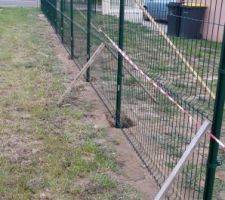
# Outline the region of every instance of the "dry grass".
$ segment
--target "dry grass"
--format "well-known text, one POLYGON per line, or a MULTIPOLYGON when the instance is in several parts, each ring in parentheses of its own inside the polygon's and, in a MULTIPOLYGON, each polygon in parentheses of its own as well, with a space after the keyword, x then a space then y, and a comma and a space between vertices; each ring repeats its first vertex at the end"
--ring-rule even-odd
POLYGON ((40 20, 38 20, 39 11, 34 9, 14 8, 16 9, 0 9, 0 96, 0 113, 1 113, 0 124, 0 199, 24 200, 29 199, 122 199, 140 199, 140 195, 134 190, 129 188, 123 183, 119 183, 115 177, 119 167, 113 155, 113 150, 110 150, 109 146, 105 147, 95 143, 93 139, 106 137, 107 133, 105 129, 96 128, 89 124, 84 124, 85 110, 91 108, 88 102, 82 102, 76 106, 58 108, 55 104, 57 100, 64 88, 64 84, 67 77, 62 73, 62 63, 59 62, 53 50, 51 40, 45 32, 46 28, 40 20))

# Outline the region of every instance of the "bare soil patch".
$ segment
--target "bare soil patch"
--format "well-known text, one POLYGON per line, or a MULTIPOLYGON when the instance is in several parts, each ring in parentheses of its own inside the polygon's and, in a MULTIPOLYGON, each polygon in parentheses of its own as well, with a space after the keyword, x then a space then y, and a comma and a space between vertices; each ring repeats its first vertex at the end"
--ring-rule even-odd
POLYGON ((81 78, 79 82, 79 86, 72 91, 61 108, 56 106, 57 100, 71 81, 74 74, 78 73, 78 69, 71 60, 52 29, 42 14, 36 9, 13 8, 15 9, 1 9, 0 16, 0 44, 1 48, 0 55, 0 95, 0 137, 0 199, 9 200, 25 199, 44 200, 62 199, 101 200, 119 199, 124 200, 152 199, 158 189, 139 159, 120 130, 111 127, 106 117, 107 112, 104 106, 95 93, 91 86, 81 78))
MULTIPOLYGON (((118 163, 120 163, 120 167, 119 174, 113 174, 113 176, 117 181, 122 183, 127 184, 141 192, 142 196, 141 200, 142 199, 147 199, 145 200, 153 199, 159 188, 156 185, 154 180, 150 176, 148 172, 124 136, 121 130, 112 127, 112 118, 110 121, 109 118, 110 118, 108 112, 100 100, 91 86, 83 79, 79 81, 83 89, 79 93, 75 92, 70 94, 71 95, 67 98, 77 101, 87 102, 91 103, 91 108, 86 111, 84 115, 86 119, 85 120, 90 123, 96 128, 106 128, 107 132, 107 137, 103 139, 99 138, 95 140, 96 143, 107 147, 109 145, 117 151, 115 156, 118 163)), ((70 78, 67 79, 72 80, 72 75, 78 73, 79 71, 72 60, 70 60, 68 54, 61 44, 59 40, 50 26, 46 25, 47 32, 52 37, 53 47, 59 59, 63 64, 64 68, 63 70, 65 74, 70 78)), ((125 123, 129 125, 126 126, 133 126, 135 122, 126 122, 130 119, 125 119, 125 123)), ((91 187, 90 194, 92 190, 102 190, 99 188, 95 188, 91 187)), ((115 197, 112 199, 118 199, 115 193, 115 197)), ((81 184, 85 180, 80 180, 81 184)), ((89 185, 87 183, 82 185, 89 185)), ((65 101, 68 103, 68 99, 65 101)), ((42 14, 40 17, 43 18, 42 14)))

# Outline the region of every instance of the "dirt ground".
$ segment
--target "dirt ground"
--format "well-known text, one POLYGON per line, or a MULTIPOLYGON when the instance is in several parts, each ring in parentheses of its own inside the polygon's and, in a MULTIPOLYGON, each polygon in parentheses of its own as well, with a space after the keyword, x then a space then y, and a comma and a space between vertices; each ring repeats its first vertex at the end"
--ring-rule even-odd
MULTIPOLYGON (((116 149, 116 160, 120 163, 121 169, 119 176, 116 178, 120 181, 130 185, 140 191, 143 196, 143 200, 153 199, 155 195, 159 189, 156 185, 154 180, 150 176, 148 172, 134 151, 129 143, 126 139, 121 130, 111 127, 109 122, 107 119, 108 112, 98 97, 93 89, 89 84, 84 82, 84 78, 83 80, 79 80, 81 84, 85 84, 84 91, 80 93, 78 97, 80 101, 85 100, 90 102, 94 105, 92 109, 88 111, 86 120, 92 123, 95 127, 102 128, 106 128, 108 133, 109 138, 103 139, 98 139, 96 142, 106 146, 108 142, 114 144, 116 149)), ((63 63, 64 71, 70 78, 72 81, 73 74, 77 74, 79 72, 78 67, 76 67, 73 61, 69 59, 69 55, 61 43, 53 30, 45 19, 43 15, 40 15, 40 18, 46 25, 47 34, 48 33, 52 39, 53 47, 59 60, 63 63)))
POLYGON ((95 93, 91 86, 82 79, 79 80, 79 84, 66 99, 61 109, 56 106, 57 101, 74 77, 79 71, 60 42, 53 30, 43 15, 36 9, 12 8, 14 9, 0 9, 0 44, 1 48, 0 55, 0 92, 1 96, 0 103, 0 200, 32 199, 37 200, 69 199, 90 200, 113 200, 119 199, 124 200, 153 199, 158 190, 153 180, 120 130, 112 128, 106 117, 107 112, 104 106, 95 93))

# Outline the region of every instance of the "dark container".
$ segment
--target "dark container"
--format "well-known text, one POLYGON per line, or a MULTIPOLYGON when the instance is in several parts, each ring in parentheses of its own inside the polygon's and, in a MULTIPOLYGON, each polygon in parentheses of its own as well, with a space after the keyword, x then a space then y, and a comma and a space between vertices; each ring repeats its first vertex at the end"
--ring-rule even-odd
POLYGON ((196 39, 201 39, 202 37, 203 21, 206 9, 206 7, 200 6, 194 6, 182 5, 181 8, 181 17, 180 32, 180 36, 185 38, 196 39))
POLYGON ((172 2, 167 5, 168 7, 168 27, 167 34, 169 35, 176 36, 178 37, 180 32, 181 16, 181 3, 178 3, 172 2))

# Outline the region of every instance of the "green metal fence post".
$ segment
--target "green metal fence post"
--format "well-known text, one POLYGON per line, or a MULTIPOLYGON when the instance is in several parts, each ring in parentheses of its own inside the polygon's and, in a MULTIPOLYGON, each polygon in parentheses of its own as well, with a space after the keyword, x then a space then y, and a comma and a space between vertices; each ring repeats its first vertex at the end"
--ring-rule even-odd
POLYGON ((74 57, 74 31, 73 16, 73 9, 74 11, 73 6, 73 0, 70 0, 70 15, 71 29, 71 35, 70 33, 71 37, 71 59, 75 58, 74 57))
MULTIPOLYGON (((87 62, 90 59, 91 55, 91 20, 92 4, 92 0, 88 0, 87 9, 87 62)), ((86 81, 89 82, 90 80, 90 69, 87 69, 86 77, 86 81)))
POLYGON ((44 12, 43 9, 44 5, 43 7, 43 0, 41 0, 40 3, 41 3, 40 7, 42 12, 44 12))
POLYGON ((63 1, 65 0, 61 0, 60 5, 61 19, 61 39, 63 43, 64 41, 64 18, 63 14, 64 10, 64 2, 63 1))
POLYGON ((54 10, 54 20, 53 18, 54 22, 54 25, 55 27, 54 26, 56 34, 57 34, 57 0, 55 0, 54 3, 55 8, 53 8, 54 10))
POLYGON ((96 15, 97 11, 97 0, 94 0, 95 7, 95 11, 94 11, 96 15))
MULTIPOLYGON (((216 97, 214 109, 214 113, 212 127, 212 133, 219 139, 221 134, 221 130, 223 118, 223 114, 225 98, 225 32, 224 30, 224 34, 222 46, 221 57, 219 71, 219 75, 218 80, 216 97)), ((215 141, 211 139, 210 144, 209 154, 207 164, 207 168, 205 185, 204 196, 204 200, 211 200, 213 195, 213 189, 215 177, 216 169, 218 165, 217 157, 218 153, 218 145, 215 141)))
MULTIPOLYGON (((123 67, 123 57, 119 52, 118 57, 118 62, 117 79, 117 89, 116 106, 116 128, 121 128, 121 105, 122 87, 123 67)), ((120 6, 119 23, 119 46, 121 50, 123 50, 124 36, 124 13, 125 5, 124 0, 120 0, 120 6)))

